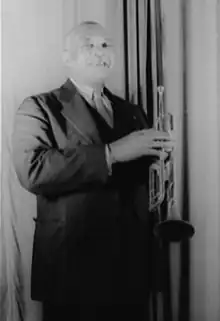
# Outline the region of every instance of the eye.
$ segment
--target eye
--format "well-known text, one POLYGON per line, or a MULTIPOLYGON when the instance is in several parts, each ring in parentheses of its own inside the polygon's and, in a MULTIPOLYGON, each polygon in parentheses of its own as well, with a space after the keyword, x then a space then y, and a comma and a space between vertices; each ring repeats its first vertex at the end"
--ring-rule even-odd
POLYGON ((102 46, 103 48, 107 48, 108 46, 108 44, 106 42, 102 44, 102 46))

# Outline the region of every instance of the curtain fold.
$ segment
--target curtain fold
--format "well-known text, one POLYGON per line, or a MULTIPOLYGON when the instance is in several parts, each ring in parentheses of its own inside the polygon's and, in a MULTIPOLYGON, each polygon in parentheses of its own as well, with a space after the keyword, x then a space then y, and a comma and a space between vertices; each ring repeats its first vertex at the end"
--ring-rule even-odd
MULTIPOLYGON (((1 241, 0 243, 2 256, 1 265, 1 276, 0 280, 1 290, 0 294, 1 296, 0 300, 1 306, 0 314, 1 320, 13 320, 24 321, 24 292, 23 294, 24 286, 24 278, 22 266, 22 252, 20 244, 19 231, 19 227, 18 227, 20 219, 18 216, 18 212, 16 208, 14 195, 13 184, 15 181, 15 176, 13 176, 13 166, 11 160, 11 153, 10 138, 12 130, 12 124, 6 124, 4 123, 2 128, 3 130, 3 137, 2 146, 4 151, 2 164, 3 168, 1 180, 2 184, 2 198, 1 207, 2 211, 1 224, 1 241)), ((10 109, 3 114, 3 116, 10 115, 10 109)), ((4 103, 4 108, 7 106, 4 103)))
POLYGON ((62 43, 62 14, 63 0, 57 0, 36 0, 4 0, 2 4, 2 99, 1 109, 2 123, 1 129, 2 137, 2 152, 1 157, 2 161, 1 182, 1 218, 0 241, 0 321, 41 321, 41 304, 30 299, 30 288, 32 249, 34 226, 33 218, 36 214, 36 198, 21 187, 16 176, 11 156, 11 140, 13 129, 15 112, 25 97, 57 87, 64 81, 62 65, 60 58, 62 43))
MULTIPOLYGON (((178 1, 174 7, 173 13, 177 13, 181 19, 173 24, 174 28, 177 27, 177 34, 180 38, 172 50, 168 45, 173 42, 169 39, 173 36, 165 33, 172 31, 169 29, 171 22, 167 23, 166 19, 170 19, 172 15, 171 10, 167 15, 167 10, 171 9, 171 2, 167 3, 160 0, 150 0, 128 1, 124 0, 125 77, 126 98, 133 102, 138 104, 143 108, 147 115, 151 125, 155 122, 158 95, 157 90, 157 86, 162 85, 165 89, 165 108, 167 112, 174 113, 177 128, 178 144, 177 167, 178 171, 177 178, 177 198, 179 202, 178 208, 183 219, 189 221, 188 178, 188 165, 187 124, 188 120, 186 119, 187 113, 186 91, 187 87, 186 70, 187 59, 186 54, 186 4, 182 1, 178 1), (172 74, 169 68, 171 63, 174 58, 173 65, 178 64, 179 75, 172 74), (178 92, 173 92, 171 86, 173 79, 177 79, 178 92), (178 106, 173 111, 173 105, 179 100, 178 106), (178 59, 175 60, 175 56, 180 53, 178 59), (169 54, 169 60, 165 55, 169 54), (173 76, 172 80, 169 79, 173 76)), ((153 268, 159 271, 155 280, 156 288, 153 288, 151 306, 151 321, 176 321, 189 320, 190 314, 190 283, 189 242, 185 241, 180 245, 157 244, 154 250, 159 252, 155 260, 153 268)))
POLYGON ((124 56, 125 64, 125 95, 128 100, 139 105, 143 106, 144 110, 147 111, 147 99, 146 76, 147 78, 146 69, 147 62, 145 58, 147 50, 147 28, 148 3, 145 1, 141 1, 123 0, 124 24, 124 44, 125 58, 124 56))

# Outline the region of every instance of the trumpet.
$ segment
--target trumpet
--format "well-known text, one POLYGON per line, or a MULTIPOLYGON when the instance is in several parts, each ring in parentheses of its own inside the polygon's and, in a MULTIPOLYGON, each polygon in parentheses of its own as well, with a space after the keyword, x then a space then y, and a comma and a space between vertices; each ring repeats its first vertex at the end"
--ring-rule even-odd
MULTIPOLYGON (((189 222, 182 220, 177 210, 177 205, 175 195, 175 176, 174 149, 168 151, 168 157, 164 160, 158 160, 150 165, 149 172, 149 211, 152 212, 157 213, 157 222, 154 228, 154 234, 161 239, 168 242, 179 242, 192 237, 195 232, 194 227, 189 222)), ((157 86, 158 99, 157 112, 154 118, 154 127, 156 130, 165 131, 169 133, 173 130, 173 118, 171 114, 165 112, 164 103, 164 86, 157 86)))

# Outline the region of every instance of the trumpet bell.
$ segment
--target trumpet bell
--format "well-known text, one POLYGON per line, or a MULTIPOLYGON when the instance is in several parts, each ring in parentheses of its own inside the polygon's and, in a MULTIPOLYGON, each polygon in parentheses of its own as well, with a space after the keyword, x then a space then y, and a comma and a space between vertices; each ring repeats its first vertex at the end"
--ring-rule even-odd
POLYGON ((195 231, 194 227, 189 223, 180 219, 175 219, 171 218, 161 222, 157 224, 154 230, 155 235, 167 242, 180 242, 184 240, 186 240, 190 238, 194 235, 195 231))

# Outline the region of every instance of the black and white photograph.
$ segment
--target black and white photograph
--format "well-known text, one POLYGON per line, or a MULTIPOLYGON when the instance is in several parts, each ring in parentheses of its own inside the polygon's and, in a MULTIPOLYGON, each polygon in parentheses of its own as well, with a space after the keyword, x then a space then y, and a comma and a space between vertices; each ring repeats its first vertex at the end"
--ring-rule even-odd
POLYGON ((0 321, 220 321, 220 30, 220 0, 1 0, 1 33, 0 183, 0 321))

